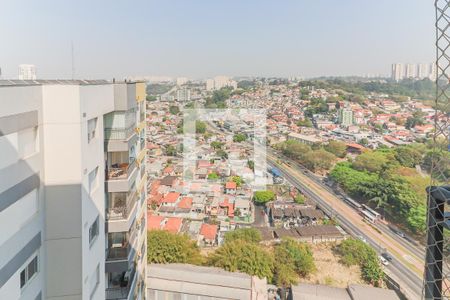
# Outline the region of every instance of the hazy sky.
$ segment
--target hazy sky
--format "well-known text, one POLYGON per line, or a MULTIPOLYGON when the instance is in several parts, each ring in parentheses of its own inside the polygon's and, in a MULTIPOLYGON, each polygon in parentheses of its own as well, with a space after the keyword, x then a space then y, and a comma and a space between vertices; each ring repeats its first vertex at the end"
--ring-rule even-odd
POLYGON ((45 0, 29 1, 0 0, 0 64, 4 77, 17 77, 17 66, 21 63, 31 63, 37 66, 38 78, 71 78, 71 40, 74 44, 76 78, 107 78, 140 75, 158 75, 198 77, 207 77, 221 74, 228 75, 289 76, 346 75, 373 73, 389 74, 392 62, 430 62, 434 60, 434 9, 432 0, 207 0, 109 1, 92 0, 54 1, 45 0))

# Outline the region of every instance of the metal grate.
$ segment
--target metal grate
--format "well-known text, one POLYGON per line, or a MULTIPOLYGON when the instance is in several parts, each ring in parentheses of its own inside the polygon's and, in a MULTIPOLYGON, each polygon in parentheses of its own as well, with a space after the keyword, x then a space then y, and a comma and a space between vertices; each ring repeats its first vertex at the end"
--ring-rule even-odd
POLYGON ((435 102, 436 110, 434 119, 433 150, 430 157, 431 185, 428 191, 427 234, 427 250, 424 277, 424 298, 428 300, 435 299, 445 299, 450 298, 450 282, 449 263, 450 245, 448 240, 449 232, 446 228, 446 213, 450 199, 450 189, 449 185, 450 173, 449 113, 450 107, 450 0, 435 0, 436 24, 436 97, 435 102))

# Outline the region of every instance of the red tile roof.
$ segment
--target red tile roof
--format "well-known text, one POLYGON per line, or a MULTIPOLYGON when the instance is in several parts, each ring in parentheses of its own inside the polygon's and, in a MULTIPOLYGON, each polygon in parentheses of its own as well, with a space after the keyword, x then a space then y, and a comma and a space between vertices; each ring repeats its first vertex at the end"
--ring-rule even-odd
POLYGON ((173 233, 177 233, 180 231, 183 219, 182 218, 174 217, 168 217, 167 220, 166 224, 163 229, 173 233))
POLYGON ((169 192, 161 201, 161 202, 166 203, 175 203, 178 199, 180 195, 180 193, 174 192, 169 192))
POLYGON ((164 219, 164 217, 162 216, 151 215, 149 212, 147 215, 147 230, 157 230, 161 229, 161 224, 164 219))
POLYGON ((179 202, 177 206, 180 208, 190 209, 192 206, 193 199, 190 197, 183 197, 181 201, 179 202))
POLYGON ((203 223, 201 226, 200 233, 204 238, 205 239, 209 240, 213 240, 215 239, 217 234, 218 226, 216 225, 207 224, 203 223))
POLYGON ((226 184, 226 188, 229 189, 236 189, 237 187, 237 186, 236 182, 227 182, 226 184))

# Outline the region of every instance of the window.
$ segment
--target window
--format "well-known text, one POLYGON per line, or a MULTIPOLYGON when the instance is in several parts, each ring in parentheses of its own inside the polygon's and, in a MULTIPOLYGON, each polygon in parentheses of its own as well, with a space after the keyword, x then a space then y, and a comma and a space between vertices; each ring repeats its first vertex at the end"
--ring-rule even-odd
POLYGON ((20 275, 20 287, 21 289, 25 287, 30 280, 32 280, 35 275, 38 271, 38 256, 36 255, 21 272, 20 275))
POLYGON ((98 167, 97 167, 89 173, 89 192, 91 195, 93 191, 97 188, 98 184, 98 167))
POLYGON ((33 127, 33 128, 26 129, 21 131, 17 133, 18 145, 18 150, 19 158, 26 158, 32 155, 38 151, 38 140, 37 136, 38 132, 37 127, 33 127))
POLYGON ((91 247, 96 237, 98 236, 99 232, 99 218, 98 215, 96 219, 90 227, 89 230, 89 244, 91 247))
POLYGON ((88 143, 94 138, 95 138, 97 123, 97 118, 93 118, 93 119, 88 120, 88 143))

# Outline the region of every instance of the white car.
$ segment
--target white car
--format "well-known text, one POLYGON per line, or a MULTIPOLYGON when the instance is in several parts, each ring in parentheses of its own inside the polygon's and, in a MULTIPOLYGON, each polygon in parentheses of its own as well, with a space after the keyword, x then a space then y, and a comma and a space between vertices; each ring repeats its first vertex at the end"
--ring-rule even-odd
POLYGON ((368 242, 367 241, 363 236, 359 235, 357 236, 358 238, 359 239, 363 242, 367 244, 368 242))
POLYGON ((385 266, 388 266, 389 264, 389 263, 384 257, 380 255, 379 258, 380 262, 385 266))

